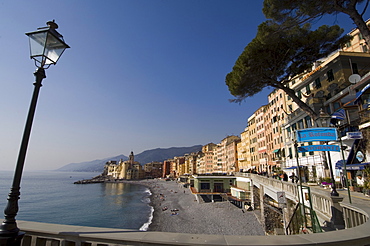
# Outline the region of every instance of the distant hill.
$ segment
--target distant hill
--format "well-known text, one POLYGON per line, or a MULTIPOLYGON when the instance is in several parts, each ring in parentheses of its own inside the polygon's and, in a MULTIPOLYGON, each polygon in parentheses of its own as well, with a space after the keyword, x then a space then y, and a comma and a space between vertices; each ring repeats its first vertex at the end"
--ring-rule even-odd
POLYGON ((102 172, 106 163, 107 162, 112 160, 117 162, 121 159, 126 160, 128 160, 128 157, 123 155, 119 155, 119 156, 112 157, 96 160, 83 162, 77 163, 71 163, 64 166, 56 170, 56 171, 60 171, 85 172, 102 172))
MULTIPOLYGON (((135 154, 135 161, 137 161, 143 165, 152 161, 161 162, 165 160, 170 159, 176 156, 181 156, 195 152, 201 151, 203 145, 197 145, 190 147, 179 147, 163 148, 159 148, 148 150, 146 150, 139 154, 135 154)), ((102 172, 106 163, 111 160, 118 162, 121 159, 128 160, 128 157, 124 155, 118 155, 118 156, 106 158, 98 160, 89 161, 77 163, 71 163, 64 166, 55 171, 73 171, 79 172, 77 171, 96 172, 102 172)))

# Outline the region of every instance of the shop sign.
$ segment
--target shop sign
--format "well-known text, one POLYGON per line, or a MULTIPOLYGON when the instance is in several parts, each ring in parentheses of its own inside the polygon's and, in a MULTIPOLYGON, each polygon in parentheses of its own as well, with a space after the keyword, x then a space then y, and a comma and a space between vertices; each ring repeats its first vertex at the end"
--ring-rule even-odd
POLYGON ((337 133, 336 128, 324 127, 322 128, 309 128, 298 130, 296 132, 296 138, 298 142, 302 142, 323 141, 337 141, 337 133))
POLYGON ((334 151, 339 152, 340 150, 339 146, 337 145, 311 145, 307 146, 304 146, 298 147, 298 152, 300 153, 304 152, 321 151, 334 151))

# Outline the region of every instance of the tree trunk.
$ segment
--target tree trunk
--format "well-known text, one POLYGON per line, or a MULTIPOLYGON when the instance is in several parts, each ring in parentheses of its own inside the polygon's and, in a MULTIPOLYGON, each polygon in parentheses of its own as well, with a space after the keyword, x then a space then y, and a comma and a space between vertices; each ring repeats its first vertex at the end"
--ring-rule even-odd
POLYGON ((351 14, 350 17, 354 22, 355 24, 358 28, 366 42, 367 46, 368 45, 370 44, 370 31, 368 27, 362 17, 358 12, 355 12, 351 14))
POLYGON ((315 111, 305 103, 299 98, 296 95, 294 90, 289 88, 285 86, 281 83, 274 83, 274 87, 281 89, 288 95, 292 98, 293 102, 295 102, 299 108, 306 112, 312 119, 315 122, 318 117, 317 113, 313 112, 315 111))
POLYGON ((351 4, 349 4, 347 8, 346 8, 342 6, 336 0, 335 8, 337 11, 342 12, 348 15, 352 19, 354 23, 357 27, 365 40, 367 45, 370 45, 370 30, 366 24, 361 14, 360 15, 356 8, 357 1, 352 1, 351 4))

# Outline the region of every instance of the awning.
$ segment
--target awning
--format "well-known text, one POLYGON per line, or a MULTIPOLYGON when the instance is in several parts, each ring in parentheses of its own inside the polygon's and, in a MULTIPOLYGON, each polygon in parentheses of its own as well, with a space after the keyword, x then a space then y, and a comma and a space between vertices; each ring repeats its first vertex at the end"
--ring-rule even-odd
POLYGON ((333 119, 342 120, 346 119, 346 113, 344 109, 341 109, 337 111, 332 114, 331 117, 333 119))
MULTIPOLYGON (((293 166, 289 167, 284 169, 296 169, 298 167, 296 166, 293 166)), ((303 166, 300 166, 301 169, 303 166)))
POLYGON ((276 149, 272 152, 274 153, 278 153, 280 150, 281 149, 276 149))
POLYGON ((370 84, 367 84, 362 90, 356 93, 356 98, 354 102, 355 104, 359 102, 358 101, 361 96, 366 90, 370 89, 370 84))
MULTIPOLYGON (((370 163, 359 163, 355 164, 347 164, 346 166, 346 170, 362 170, 368 165, 370 165, 370 163)), ((340 170, 344 169, 343 164, 343 160, 339 160, 335 165, 336 170, 337 169, 341 169, 340 170)))

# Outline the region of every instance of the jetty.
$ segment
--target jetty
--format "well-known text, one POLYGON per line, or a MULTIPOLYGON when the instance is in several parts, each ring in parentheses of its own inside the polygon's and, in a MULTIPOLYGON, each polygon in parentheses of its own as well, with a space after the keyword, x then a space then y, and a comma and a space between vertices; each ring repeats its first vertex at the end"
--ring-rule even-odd
POLYGON ((111 181, 110 180, 107 176, 99 175, 90 179, 87 179, 79 180, 73 183, 76 184, 86 184, 99 183, 103 183, 107 181, 111 181))

